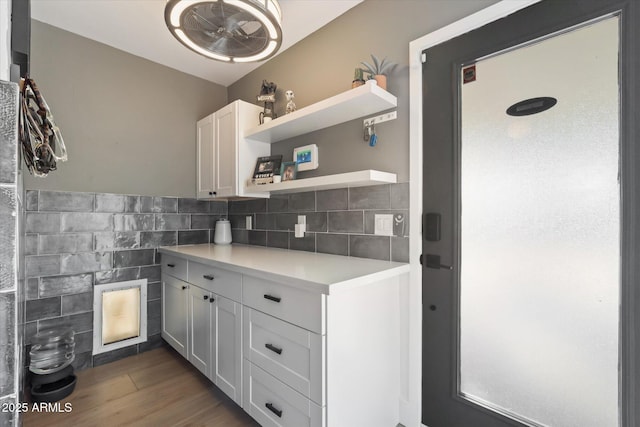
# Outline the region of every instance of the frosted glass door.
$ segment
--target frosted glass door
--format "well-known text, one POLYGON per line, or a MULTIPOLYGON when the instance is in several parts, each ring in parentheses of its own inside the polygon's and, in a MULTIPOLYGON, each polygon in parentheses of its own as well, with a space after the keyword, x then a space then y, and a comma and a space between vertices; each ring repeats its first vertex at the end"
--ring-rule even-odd
POLYGON ((618 426, 618 356, 620 265, 620 233, 618 51, 618 18, 612 17, 475 63, 475 81, 461 84, 461 121, 460 182, 461 186, 459 332, 459 396, 530 425, 590 427, 618 426), (544 96, 558 99, 554 108, 535 114, 515 117, 505 114, 508 107, 520 101, 544 96))

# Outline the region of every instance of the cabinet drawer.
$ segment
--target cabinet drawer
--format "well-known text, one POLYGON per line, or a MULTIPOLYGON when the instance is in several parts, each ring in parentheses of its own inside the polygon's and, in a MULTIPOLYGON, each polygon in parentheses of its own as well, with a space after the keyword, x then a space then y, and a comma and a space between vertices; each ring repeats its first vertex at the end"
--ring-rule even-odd
POLYGON ((246 309, 244 313, 244 354, 247 359, 274 376, 295 390, 321 405, 325 402, 323 394, 323 367, 324 341, 325 337, 252 309, 246 309))
POLYGON ((162 273, 168 274, 181 280, 187 281, 187 260, 163 253, 161 255, 161 260, 162 264, 161 269, 162 273))
POLYGON ((270 426, 285 427, 323 427, 324 409, 275 378, 260 368, 245 359, 244 364, 244 402, 243 409, 264 427, 270 426))
POLYGON ((325 317, 324 312, 325 296, 319 293, 309 292, 289 286, 266 280, 262 280, 245 274, 243 281, 243 304, 286 321, 317 333, 324 334, 325 330, 325 317))
POLYGON ((189 261, 188 276, 188 282, 210 291, 241 303, 242 289, 242 278, 241 274, 210 266, 205 264, 189 261))

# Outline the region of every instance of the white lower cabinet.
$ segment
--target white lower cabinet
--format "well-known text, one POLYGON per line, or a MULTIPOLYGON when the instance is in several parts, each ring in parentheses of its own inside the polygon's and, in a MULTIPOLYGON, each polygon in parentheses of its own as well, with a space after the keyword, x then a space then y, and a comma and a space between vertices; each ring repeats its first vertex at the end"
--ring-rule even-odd
POLYGON ((162 274, 162 324, 161 337, 168 343, 179 353, 184 357, 188 357, 188 325, 189 313, 188 303, 189 285, 185 282, 167 274, 162 274))
POLYGON ((190 285, 188 294, 189 296, 189 345, 188 360, 199 370, 206 376, 210 376, 212 365, 212 353, 211 349, 212 335, 212 330, 211 326, 214 309, 212 305, 214 298, 211 293, 200 288, 194 285, 190 285))
POLYGON ((247 360, 244 361, 244 404, 243 409, 264 427, 270 426, 285 427, 323 427, 323 413, 324 409, 304 396, 247 360))
POLYGON ((168 343, 239 405, 242 405, 242 304, 164 273, 162 277, 163 301, 162 336, 168 343))
POLYGON ((287 384, 295 390, 319 404, 324 406, 325 398, 323 391, 325 337, 296 326, 250 308, 245 308, 244 315, 244 354, 246 359, 287 384))
POLYGON ((263 426, 297 427, 301 426, 326 427, 326 335, 320 333, 325 330, 325 317, 326 297, 318 293, 309 292, 271 281, 245 275, 243 283, 244 322, 244 409, 263 426))
POLYGON ((242 304, 215 294, 214 310, 211 317, 211 342, 212 368, 210 378, 214 383, 239 405, 242 407, 242 304))
POLYGON ((395 426, 400 422, 401 392, 407 387, 401 381, 406 360, 400 357, 402 344, 400 298, 403 283, 408 284, 407 276, 385 277, 356 286, 333 290, 329 295, 286 282, 259 277, 254 270, 244 272, 232 267, 224 270, 217 261, 208 264, 175 257, 166 257, 162 272, 163 306, 162 337, 264 427, 344 427, 363 426, 380 427, 395 426))

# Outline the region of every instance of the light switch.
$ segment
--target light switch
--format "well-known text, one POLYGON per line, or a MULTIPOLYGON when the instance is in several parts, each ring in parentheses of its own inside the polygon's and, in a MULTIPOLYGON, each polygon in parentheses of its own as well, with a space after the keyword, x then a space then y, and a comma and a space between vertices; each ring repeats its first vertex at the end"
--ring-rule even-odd
POLYGON ((375 214, 374 219, 375 223, 374 234, 379 235, 393 236, 393 214, 375 214))

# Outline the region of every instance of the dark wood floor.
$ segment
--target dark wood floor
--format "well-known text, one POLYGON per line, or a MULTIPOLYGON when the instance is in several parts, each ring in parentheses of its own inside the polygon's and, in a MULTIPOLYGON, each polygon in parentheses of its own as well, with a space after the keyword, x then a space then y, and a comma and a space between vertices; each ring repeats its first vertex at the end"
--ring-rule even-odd
POLYGON ((70 401, 73 411, 66 413, 40 413, 29 411, 23 414, 24 427, 79 426, 206 426, 232 427, 259 426, 256 422, 179 355, 169 348, 160 348, 108 364, 78 372, 77 386, 74 392, 60 403, 62 407, 70 401))

